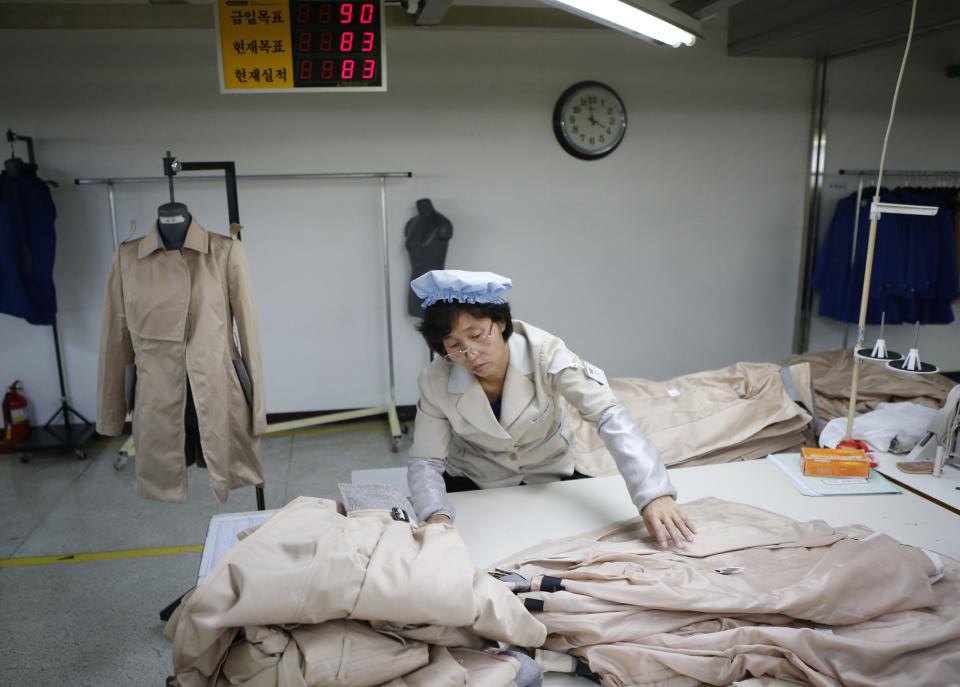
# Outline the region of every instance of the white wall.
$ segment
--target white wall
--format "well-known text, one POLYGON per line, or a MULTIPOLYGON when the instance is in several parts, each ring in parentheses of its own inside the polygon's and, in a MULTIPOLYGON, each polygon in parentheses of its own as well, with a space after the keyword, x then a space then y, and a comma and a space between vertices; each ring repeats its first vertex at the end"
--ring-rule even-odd
MULTIPOLYGON (((902 44, 890 48, 832 62, 828 66, 828 105, 825 168, 829 173, 822 206, 821 239, 825 236, 837 200, 857 190, 857 179, 834 174, 841 169, 874 169, 878 168, 882 142, 903 50, 902 44)), ((960 43, 956 32, 917 39, 911 48, 892 131, 885 165, 887 169, 960 170, 960 79, 946 78, 946 66, 960 63, 960 43)), ((954 305, 955 321, 949 325, 925 325, 920 328, 921 357, 947 371, 960 370, 960 306, 954 305)), ((837 349, 843 345, 846 324, 817 316, 812 323, 810 350, 837 349)), ((915 328, 909 324, 885 327, 885 338, 889 348, 905 353, 913 346, 915 328)), ((866 343, 871 346, 879 334, 879 326, 867 328, 866 343)), ((849 326, 849 346, 856 342, 856 324, 849 326)), ((884 185, 899 185, 906 180, 889 178, 884 185)), ((865 185, 874 185, 876 180, 867 179, 865 185)))
MULTIPOLYGON (((0 124, 36 136, 44 174, 58 181, 59 245, 56 274, 71 398, 83 413, 94 414, 100 300, 112 250, 105 188, 74 188, 72 178, 160 174, 160 159, 167 148, 185 160, 234 159, 241 173, 385 170, 413 170, 414 179, 388 182, 398 402, 416 402, 416 377, 428 355, 405 311, 408 265, 401 232, 419 197, 429 197, 456 225, 447 266, 498 271, 514 278, 514 313, 562 336, 573 349, 614 375, 663 378, 743 360, 779 361, 790 353, 803 206, 812 64, 801 60, 727 59, 722 28, 692 49, 668 50, 607 31, 393 31, 388 38, 390 92, 383 94, 218 95, 213 31, 0 31, 0 61, 5 68, 0 124), (555 143, 550 122, 554 101, 567 86, 580 79, 599 79, 619 90, 629 111, 629 131, 619 151, 601 162, 585 163, 570 157, 555 143)), ((356 407, 381 402, 386 395, 385 332, 379 246, 379 192, 376 182, 242 182, 240 206, 260 313, 270 412, 356 407)), ((38 414, 46 416, 56 405, 56 377, 49 331, 0 314, 0 382, 23 377, 38 414)), ((160 185, 117 189, 121 233, 135 217, 142 233, 167 193, 160 185)), ((178 193, 207 228, 224 232, 226 212, 220 184, 180 185, 178 193)))

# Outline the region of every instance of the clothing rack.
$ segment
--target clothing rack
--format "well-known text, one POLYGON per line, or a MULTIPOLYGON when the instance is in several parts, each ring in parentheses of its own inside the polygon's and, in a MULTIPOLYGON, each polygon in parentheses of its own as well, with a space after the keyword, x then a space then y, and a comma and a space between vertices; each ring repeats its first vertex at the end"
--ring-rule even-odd
MULTIPOLYGON (((960 171, 954 170, 883 170, 884 177, 929 177, 960 178, 960 171)), ((840 169, 837 174, 842 175, 868 177, 870 176, 877 177, 880 171, 876 169, 840 169)))
MULTIPOLYGON (((853 249, 851 253, 851 263, 855 259, 859 225, 860 209, 865 183, 865 178, 877 178, 881 170, 876 169, 841 169, 836 173, 841 176, 858 176, 858 181, 856 206, 857 210, 854 214, 853 243, 853 249)), ((883 176, 889 178, 923 178, 960 179, 960 170, 883 170, 883 176)), ((846 324, 844 331, 843 348, 848 348, 851 329, 851 324, 846 324)))
MULTIPOLYGON (((95 425, 72 407, 68 400, 58 326, 55 313, 52 326, 60 394, 60 406, 41 428, 32 428, 29 439, 16 445, 17 450, 21 451, 20 461, 24 463, 29 462, 29 452, 34 450, 57 449, 72 450, 80 461, 86 458, 84 446, 95 432, 95 425), (63 417, 63 424, 53 425, 58 416, 63 417), (71 415, 82 422, 75 424, 71 421, 71 415)), ((15 141, 26 143, 29 164, 35 169, 37 168, 33 137, 20 135, 8 129, 5 134, 13 152, 15 141)))
MULTIPOLYGON (((390 290, 389 240, 387 214, 386 180, 390 178, 410 178, 414 175, 410 171, 396 172, 381 172, 286 173, 234 175, 234 180, 259 180, 263 181, 290 180, 342 180, 379 179, 382 244, 382 262, 386 316, 389 380, 389 401, 387 405, 353 410, 310 417, 268 425, 267 434, 288 431, 338 422, 386 414, 391 432, 391 450, 395 453, 399 452, 401 437, 408 429, 400 423, 396 406, 395 373, 392 326, 392 310, 390 290)), ((115 186, 125 184, 173 183, 168 176, 156 177, 136 177, 75 178, 75 185, 106 185, 110 212, 114 249, 119 246, 118 226, 115 197, 115 186)), ((217 180, 220 176, 201 175, 190 177, 183 177, 181 181, 195 182, 217 180)), ((121 455, 132 455, 132 439, 121 448, 121 455)), ((182 165, 203 163, 179 163, 182 165)))

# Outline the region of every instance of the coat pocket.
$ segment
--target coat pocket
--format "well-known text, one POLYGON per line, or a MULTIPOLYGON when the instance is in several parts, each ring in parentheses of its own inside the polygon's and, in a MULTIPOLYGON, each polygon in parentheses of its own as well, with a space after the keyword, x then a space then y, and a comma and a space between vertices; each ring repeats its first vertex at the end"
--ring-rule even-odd
POLYGON ((252 409, 253 404, 252 391, 252 384, 246 367, 242 359, 233 359, 232 362, 242 391, 249 409, 252 409))

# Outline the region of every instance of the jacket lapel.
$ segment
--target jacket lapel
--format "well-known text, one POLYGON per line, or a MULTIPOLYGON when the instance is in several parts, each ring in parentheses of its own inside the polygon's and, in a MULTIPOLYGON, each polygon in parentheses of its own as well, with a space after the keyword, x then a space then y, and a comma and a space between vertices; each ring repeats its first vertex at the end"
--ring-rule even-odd
POLYGON ((512 364, 508 367, 503 390, 501 411, 499 424, 506 428, 510 427, 521 415, 534 399, 536 390, 533 382, 519 369, 512 364))
POLYGON ((511 440, 511 436, 497 420, 493 413, 488 399, 479 382, 470 374, 471 378, 464 391, 458 400, 456 406, 458 411, 465 420, 478 429, 488 435, 501 439, 511 440))

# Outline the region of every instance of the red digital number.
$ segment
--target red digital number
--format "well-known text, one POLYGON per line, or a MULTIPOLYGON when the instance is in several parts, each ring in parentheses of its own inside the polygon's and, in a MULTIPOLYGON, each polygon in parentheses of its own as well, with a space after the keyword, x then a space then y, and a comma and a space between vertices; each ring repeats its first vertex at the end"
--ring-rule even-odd
POLYGON ((373 50, 375 38, 375 32, 364 32, 362 39, 361 52, 370 52, 373 50))
POLYGON ((341 35, 340 46, 340 52, 350 52, 353 50, 354 36, 354 32, 345 32, 341 35))
POLYGON ((298 34, 298 52, 302 53, 311 52, 312 50, 312 43, 313 33, 304 31, 298 34))
POLYGON ((349 80, 354 78, 355 66, 355 60, 349 59, 343 61, 342 69, 341 74, 341 78, 345 80, 349 80))
POLYGON ((326 80, 332 80, 334 77, 334 60, 323 60, 321 64, 321 79, 326 80))
POLYGON ((299 71, 299 79, 302 81, 309 81, 313 76, 314 61, 309 59, 305 59, 300 62, 299 71))
POLYGON ((345 3, 341 5, 340 12, 340 24, 347 24, 352 23, 353 17, 353 4, 345 3))
POLYGON ((296 20, 298 24, 305 24, 309 23, 310 19, 310 5, 306 3, 302 3, 297 6, 297 18, 296 20))
POLYGON ((332 17, 332 5, 329 3, 325 3, 319 6, 319 11, 318 24, 330 24, 332 17))
POLYGON ((362 78, 365 80, 371 80, 374 78, 376 65, 376 59, 366 59, 363 63, 362 78))
POLYGON ((373 19, 374 11, 374 4, 370 3, 366 3, 361 6, 360 19, 360 24, 368 24, 372 23, 373 19))
POLYGON ((332 50, 333 46, 334 35, 333 32, 324 32, 320 34, 319 49, 320 52, 329 52, 332 50))

